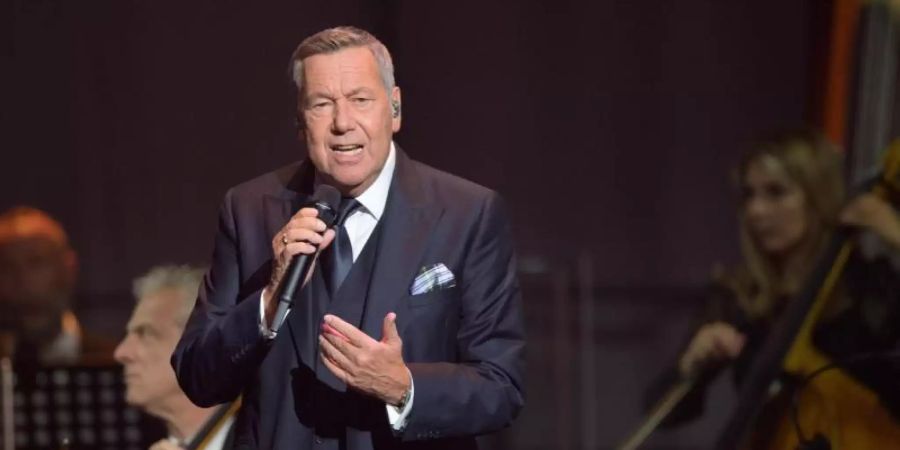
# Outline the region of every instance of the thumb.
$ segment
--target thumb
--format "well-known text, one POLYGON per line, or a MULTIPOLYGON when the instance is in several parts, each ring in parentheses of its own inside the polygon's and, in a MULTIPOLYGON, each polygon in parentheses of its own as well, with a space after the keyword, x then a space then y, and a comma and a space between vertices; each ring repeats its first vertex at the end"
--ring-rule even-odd
POLYGON ((383 324, 383 337, 382 341, 386 343, 390 343, 401 342, 401 341, 396 325, 396 314, 390 311, 385 317, 383 324))

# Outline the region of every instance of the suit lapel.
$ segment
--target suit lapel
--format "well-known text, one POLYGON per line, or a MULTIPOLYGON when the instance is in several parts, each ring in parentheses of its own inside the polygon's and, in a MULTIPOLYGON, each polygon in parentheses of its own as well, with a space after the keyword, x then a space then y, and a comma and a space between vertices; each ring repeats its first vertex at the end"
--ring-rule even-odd
POLYGON ((271 242, 274 237, 294 214, 312 194, 312 188, 315 175, 313 166, 307 158, 292 170, 282 174, 277 175, 282 188, 279 193, 267 194, 263 196, 264 228, 268 239, 267 242, 271 242))
POLYGON ((431 232, 442 214, 442 209, 427 200, 429 193, 414 165, 403 152, 398 149, 396 171, 393 178, 383 218, 383 227, 365 312, 362 319, 362 330, 375 339, 381 339, 383 320, 386 314, 393 311, 398 314, 398 329, 402 334, 406 310, 400 311, 406 305, 400 301, 408 296, 410 285, 421 263, 431 232))
MULTIPOLYGON (((290 171, 278 175, 278 180, 282 187, 281 191, 263 196, 263 219, 267 242, 271 243, 276 235, 307 200, 311 196, 314 177, 314 170, 312 165, 307 159, 290 171)), ((313 341, 302 332, 296 332, 292 329, 291 324, 309 318, 309 314, 304 311, 296 312, 289 315, 286 323, 287 329, 281 340, 289 338, 292 343, 292 352, 296 356, 297 360, 314 368, 315 356, 313 341)), ((302 289, 300 295, 304 308, 309 306, 309 289, 302 289)), ((301 326, 300 330, 309 328, 301 326)), ((271 254, 268 261, 271 262, 271 254)))
POLYGON ((284 225, 290 218, 292 214, 292 208, 295 201, 291 199, 278 196, 267 195, 263 197, 264 223, 266 232, 267 242, 271 242, 275 235, 284 225))

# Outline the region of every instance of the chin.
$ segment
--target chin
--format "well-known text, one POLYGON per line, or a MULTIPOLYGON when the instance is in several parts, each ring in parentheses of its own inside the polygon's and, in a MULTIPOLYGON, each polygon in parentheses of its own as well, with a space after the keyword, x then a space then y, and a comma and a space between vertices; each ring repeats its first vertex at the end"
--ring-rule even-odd
POLYGON ((125 402, 129 405, 135 407, 140 407, 142 406, 142 402, 140 398, 131 392, 129 392, 131 391, 127 392, 125 398, 125 402))
POLYGON ((352 174, 354 175, 350 175, 335 177, 332 178, 336 186, 343 188, 346 190, 352 190, 366 182, 367 178, 361 175, 352 174))

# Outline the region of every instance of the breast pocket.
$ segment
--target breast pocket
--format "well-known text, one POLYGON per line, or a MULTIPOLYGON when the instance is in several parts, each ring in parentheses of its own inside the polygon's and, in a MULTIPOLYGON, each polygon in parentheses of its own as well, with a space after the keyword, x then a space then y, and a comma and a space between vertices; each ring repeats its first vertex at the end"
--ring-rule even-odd
POLYGON ((458 288, 451 288, 408 297, 405 300, 408 306, 407 324, 404 328, 403 337, 404 357, 410 361, 419 362, 434 362, 441 361, 454 362, 456 358, 456 337, 458 329, 460 310, 460 293, 458 288))
POLYGON ((435 306, 447 306, 451 304, 458 304, 459 298, 459 289, 454 287, 447 289, 439 289, 427 293, 409 296, 407 301, 410 308, 415 308, 435 306))

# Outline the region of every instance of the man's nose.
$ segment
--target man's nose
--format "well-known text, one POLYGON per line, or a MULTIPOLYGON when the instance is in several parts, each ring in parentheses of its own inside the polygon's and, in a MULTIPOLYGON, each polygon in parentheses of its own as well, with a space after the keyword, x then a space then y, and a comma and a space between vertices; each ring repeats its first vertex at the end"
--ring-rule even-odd
POLYGON ((332 131, 333 133, 338 135, 346 133, 354 128, 354 120, 349 105, 345 102, 337 101, 333 110, 332 131))
POLYGON ((129 333, 116 347, 113 355, 115 360, 121 364, 124 364, 131 360, 131 336, 129 333))

